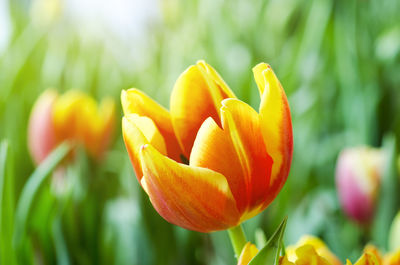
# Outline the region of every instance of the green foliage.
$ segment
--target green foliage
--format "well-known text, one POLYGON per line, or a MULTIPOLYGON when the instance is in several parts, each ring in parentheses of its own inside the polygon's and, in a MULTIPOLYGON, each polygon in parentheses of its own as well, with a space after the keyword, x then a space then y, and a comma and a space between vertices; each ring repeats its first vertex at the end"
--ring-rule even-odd
POLYGON ((287 221, 287 216, 281 223, 277 229, 267 242, 266 244, 257 254, 250 262, 249 265, 261 265, 270 264, 279 265, 279 257, 284 254, 283 237, 287 221))
POLYGON ((13 186, 13 177, 10 173, 9 168, 11 164, 11 158, 10 158, 8 142, 4 140, 0 142, 0 264, 8 264, 12 265, 16 263, 15 255, 13 254, 12 241, 12 233, 14 226, 14 212, 13 205, 14 201, 13 186))
POLYGON ((384 146, 385 148, 387 160, 382 180, 382 190, 380 194, 375 221, 373 228, 373 242, 383 249, 388 249, 388 243, 390 227, 397 212, 400 201, 398 195, 400 191, 397 164, 397 154, 396 141, 393 135, 390 135, 385 138, 384 146), (387 231, 387 233, 382 233, 382 231, 387 231))

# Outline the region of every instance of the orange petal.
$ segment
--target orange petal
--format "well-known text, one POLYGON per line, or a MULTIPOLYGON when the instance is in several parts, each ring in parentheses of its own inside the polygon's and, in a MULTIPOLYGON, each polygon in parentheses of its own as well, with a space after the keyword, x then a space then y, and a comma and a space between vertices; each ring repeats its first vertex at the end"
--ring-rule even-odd
POLYGON ((53 121, 52 114, 53 105, 56 100, 58 96, 56 92, 52 90, 47 90, 38 98, 33 107, 30 116, 28 128, 28 144, 29 150, 35 163, 38 164, 47 157, 48 154, 52 151, 56 144, 56 140, 53 121))
MULTIPOLYGON (((377 259, 380 265, 381 264, 382 264, 383 259, 381 254, 378 248, 371 244, 367 244, 367 247, 366 245, 363 252, 366 253, 370 253, 374 255, 377 259)), ((399 261, 400 263, 400 258, 399 261)), ((399 262, 398 264, 400 264, 399 262)), ((400 255, 400 252, 399 253, 400 255)))
POLYGON ((139 181, 142 179, 143 174, 139 154, 141 146, 149 143, 156 147, 161 153, 166 154, 166 149, 163 137, 151 119, 147 117, 141 117, 136 114, 127 114, 122 121, 122 129, 124 141, 130 158, 134 168, 137 177, 139 181))
POLYGON ((132 113, 135 113, 141 116, 146 116, 153 120, 161 134, 163 135, 167 148, 168 156, 177 161, 180 161, 182 152, 179 145, 174 132, 171 120, 170 113, 163 107, 154 101, 144 93, 136 89, 130 89, 121 91, 121 99, 123 110, 125 115, 132 113))
POLYGON ((235 202, 225 177, 219 173, 208 169, 184 165, 176 162, 160 154, 155 148, 150 145, 146 145, 142 147, 140 154, 144 176, 142 180, 142 185, 149 196, 154 207, 161 216, 169 222, 190 230, 202 232, 208 232, 227 229, 238 224, 239 216, 235 202))
POLYGON ((60 95, 54 105, 53 112, 53 119, 57 140, 60 141, 68 139, 75 140, 81 140, 82 136, 81 132, 84 128, 83 129, 81 125, 82 115, 82 111, 85 107, 90 108, 96 105, 95 101, 82 92, 78 91, 71 90, 61 95, 60 95))
POLYGON ((233 195, 236 199, 237 207, 240 213, 244 212, 248 205, 247 196, 247 190, 244 188, 246 184, 242 169, 237 155, 231 140, 229 134, 220 128, 210 116, 203 124, 199 130, 190 157, 190 165, 193 166, 208 168, 220 173, 227 177, 228 182, 233 195))
POLYGON ((91 155, 96 158, 100 159, 106 150, 110 142, 115 120, 115 102, 110 98, 104 98, 99 107, 96 101, 89 96, 84 98, 83 103, 80 107, 80 112, 78 118, 79 124, 78 128, 81 139, 91 155))
POLYGON ((219 114, 219 109, 221 105, 221 101, 225 98, 230 97, 234 98, 235 96, 215 70, 203 61, 199 61, 196 65, 190 67, 180 75, 174 86, 171 96, 170 105, 170 110, 172 119, 172 123, 179 142, 185 155, 189 157, 197 132, 204 120, 211 116, 220 125, 219 114))
POLYGON ((374 254, 370 252, 365 252, 354 265, 380 265, 377 258, 374 254))
POLYGON ((271 178, 271 183, 273 192, 269 194, 272 198, 276 197, 286 180, 289 173, 293 149, 293 142, 292 127, 290 111, 286 95, 279 81, 269 65, 262 63, 253 68, 254 76, 260 92, 261 98, 259 111, 260 115, 260 123, 263 136, 267 151, 272 158, 273 164, 271 178))
POLYGON ((190 165, 209 168, 222 174, 226 177, 236 201, 240 213, 243 214, 242 220, 248 219, 258 213, 262 210, 261 205, 267 205, 265 202, 269 192, 269 179, 272 165, 272 161, 266 151, 260 129, 258 114, 248 105, 236 99, 225 99, 222 104, 221 113, 222 118, 223 130, 210 118, 205 121, 198 133, 190 159, 190 165))
POLYGON ((246 265, 257 255, 258 251, 258 250, 255 245, 249 242, 247 242, 242 251, 238 260, 238 265, 246 265))

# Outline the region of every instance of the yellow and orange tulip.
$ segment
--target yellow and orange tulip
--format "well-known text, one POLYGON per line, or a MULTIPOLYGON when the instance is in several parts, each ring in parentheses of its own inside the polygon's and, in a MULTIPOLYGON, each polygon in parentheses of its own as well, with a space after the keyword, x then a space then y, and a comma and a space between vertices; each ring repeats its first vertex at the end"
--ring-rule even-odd
POLYGON ((305 235, 298 241, 296 245, 287 247, 286 250, 288 260, 297 264, 305 264, 301 262, 306 258, 310 258, 313 256, 321 262, 315 264, 325 264, 325 261, 332 265, 342 265, 342 262, 337 258, 335 254, 332 253, 323 241, 316 237, 308 235, 305 235), (304 246, 309 246, 305 249, 304 246), (310 257, 307 257, 308 254, 310 257))
MULTIPOLYGON (((381 264, 378 259, 375 255, 374 253, 368 252, 364 252, 362 256, 358 259, 356 263, 353 264, 356 265, 379 265, 381 264)), ((346 262, 346 265, 352 265, 352 264, 348 259, 346 262)))
MULTIPOLYGON (((305 235, 294 245, 288 246, 286 249, 286 255, 280 257, 279 262, 280 265, 307 265, 311 264, 318 265, 342 265, 342 263, 329 249, 323 241, 313 236, 305 235)), ((361 256, 354 264, 355 265, 400 265, 400 250, 386 254, 382 256, 379 250, 374 245, 367 245, 364 250, 361 256)), ((244 247, 238 261, 238 265, 247 265, 258 253, 257 248, 249 242, 244 247)), ((350 261, 346 259, 346 265, 352 265, 350 261)))
MULTIPOLYGON (((301 238, 296 245, 292 246, 288 246, 286 249, 286 257, 281 257, 280 264, 283 265, 300 265, 313 264, 320 265, 342 265, 342 262, 337 258, 335 254, 330 251, 323 241, 313 236, 306 235, 301 238)), ((364 252, 354 265, 378 265, 382 264, 379 252, 375 247, 369 245, 365 248, 364 252)), ((348 259, 345 265, 353 265, 348 259)))
POLYGON ((72 90, 60 95, 55 90, 46 90, 37 100, 31 112, 28 128, 28 146, 33 159, 38 164, 60 143, 65 140, 69 140, 76 143, 82 144, 91 156, 98 159, 102 157, 111 139, 115 117, 115 102, 109 98, 104 99, 99 106, 94 99, 82 92, 72 90))
POLYGON ((288 102, 281 84, 269 65, 262 63, 252 69, 259 89, 261 100, 258 112, 245 103, 237 99, 234 94, 215 70, 203 60, 183 71, 176 82, 171 95, 170 112, 138 90, 134 89, 122 91, 121 98, 124 114, 122 125, 124 140, 137 177, 158 213, 169 222, 191 230, 206 232, 228 229, 259 213, 267 207, 277 195, 286 181, 291 163, 293 146, 291 117, 288 102))
POLYGON ((376 264, 389 265, 400 265, 400 249, 387 253, 383 255, 381 253, 375 246, 371 245, 367 245, 364 250, 364 254, 367 253, 372 255, 375 256, 378 263, 376 264))

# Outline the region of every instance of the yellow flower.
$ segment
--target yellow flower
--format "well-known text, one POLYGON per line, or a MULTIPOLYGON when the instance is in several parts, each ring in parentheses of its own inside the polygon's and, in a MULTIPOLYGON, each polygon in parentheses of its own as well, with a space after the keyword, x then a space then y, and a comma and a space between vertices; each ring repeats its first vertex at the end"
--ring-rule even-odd
MULTIPOLYGON (((376 256, 371 252, 364 252, 363 254, 357 261, 354 265, 379 265, 381 264, 376 256)), ((348 260, 347 259, 346 265, 352 265, 352 263, 348 260)))
POLYGON ((262 63, 253 68, 253 72, 260 92, 261 102, 258 112, 242 101, 238 100, 216 71, 203 60, 183 72, 176 82, 171 95, 170 112, 156 103, 143 93, 135 89, 122 91, 121 98, 124 114, 122 125, 124 140, 137 177, 158 213, 169 222, 191 230, 206 232, 227 229, 259 213, 267 207, 277 195, 286 181, 289 172, 293 150, 291 117, 286 95, 279 81, 269 65, 262 63))
POLYGON ((296 265, 301 264, 307 264, 305 263, 301 263, 311 259, 311 256, 307 257, 307 253, 311 255, 312 253, 313 258, 319 262, 318 264, 325 264, 325 261, 332 265, 342 265, 341 261, 332 253, 322 240, 310 235, 305 235, 298 241, 296 245, 287 247, 286 250, 288 261, 295 262, 296 265), (306 248, 301 248, 304 246, 309 246, 306 248), (299 263, 297 263, 299 259, 299 263))
POLYGON ((32 110, 29 122, 28 133, 28 143, 31 154, 35 162, 39 163, 60 143, 65 140, 69 140, 73 142, 82 144, 92 157, 99 159, 104 153, 111 139, 115 117, 115 103, 109 98, 104 99, 99 106, 93 98, 81 92, 75 91, 69 91, 62 95, 52 90, 47 90, 37 100, 32 110))

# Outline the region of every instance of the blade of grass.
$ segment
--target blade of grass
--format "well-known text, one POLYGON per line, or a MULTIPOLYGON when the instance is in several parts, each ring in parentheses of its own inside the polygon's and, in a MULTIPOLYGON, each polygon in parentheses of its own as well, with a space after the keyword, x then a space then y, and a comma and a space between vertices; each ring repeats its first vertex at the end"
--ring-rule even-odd
POLYGON ((12 234, 14 227, 14 179, 13 172, 10 170, 13 168, 11 156, 9 152, 9 147, 8 140, 3 140, 0 144, 0 264, 9 264, 11 265, 16 264, 16 256, 13 250, 12 245, 12 234))
POLYGON ((375 244, 383 249, 387 250, 388 234, 389 234, 390 226, 396 214, 399 205, 399 201, 398 197, 399 191, 398 187, 399 183, 398 179, 397 168, 396 141, 394 135, 390 134, 384 138, 384 147, 386 151, 386 162, 385 169, 383 174, 381 190, 379 198, 376 216, 373 225, 372 236, 375 244))
POLYGON ((52 231, 56 253, 57 260, 57 264, 64 265, 68 265, 70 264, 67 246, 66 243, 63 233, 61 216, 61 212, 53 221, 52 226, 52 231))
POLYGON ((14 236, 14 246, 18 248, 21 244, 25 235, 25 232, 31 208, 38 191, 44 182, 46 178, 67 155, 70 149, 70 145, 67 143, 63 143, 52 152, 37 168, 29 178, 22 191, 16 210, 16 214, 14 236))

